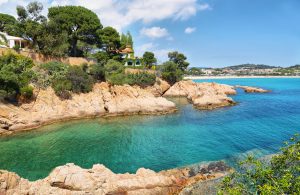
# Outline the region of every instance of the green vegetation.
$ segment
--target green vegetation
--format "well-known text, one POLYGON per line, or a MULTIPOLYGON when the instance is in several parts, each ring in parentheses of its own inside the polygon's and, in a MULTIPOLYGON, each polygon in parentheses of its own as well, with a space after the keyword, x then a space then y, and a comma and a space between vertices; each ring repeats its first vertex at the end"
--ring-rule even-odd
POLYGON ((49 8, 48 12, 48 17, 50 22, 54 22, 57 28, 61 30, 61 32, 66 32, 68 36, 68 40, 70 47, 69 52, 70 56, 82 56, 82 51, 79 50, 77 46, 79 40, 83 42, 91 45, 96 44, 99 42, 97 34, 97 31, 103 29, 99 19, 95 13, 83 7, 79 6, 60 6, 58 7, 53 7, 49 8))
MULTIPOLYGON (((47 17, 43 15, 43 5, 38 2, 32 2, 25 6, 20 6, 16 7, 18 19, 6 14, 0 14, 0 30, 9 34, 22 37, 30 42, 29 48, 43 54, 47 57, 65 57, 69 56, 82 57, 93 57, 97 63, 92 65, 72 66, 59 62, 52 62, 34 65, 31 59, 14 54, 10 54, 0 57, 0 95, 16 100, 20 97, 24 99, 30 99, 33 95, 33 87, 44 89, 48 87, 52 87, 57 95, 63 98, 71 98, 71 93, 86 93, 92 90, 93 84, 96 82, 106 81, 113 85, 120 85, 125 84, 134 85, 138 85, 142 87, 153 85, 156 80, 156 75, 160 75, 171 84, 180 81, 189 64, 185 55, 176 51, 168 53, 169 60, 159 67, 156 73, 148 73, 146 69, 157 69, 153 66, 157 63, 154 53, 148 51, 144 53, 142 61, 144 66, 137 66, 132 68, 142 69, 136 73, 125 73, 124 61, 131 59, 135 65, 135 60, 141 60, 134 57, 133 42, 132 35, 128 32, 120 35, 117 30, 111 27, 103 27, 97 15, 90 10, 80 6, 58 6, 49 8, 47 17), (120 51, 126 48, 126 51, 120 52, 120 51)), ((7 44, 5 37, 1 35, 3 44, 7 44)), ((18 43, 14 49, 19 52, 20 47, 18 43)))
POLYGON ((51 62, 43 64, 39 65, 39 70, 37 70, 39 79, 38 79, 41 84, 38 86, 45 87, 52 86, 52 87, 57 95, 63 98, 69 98, 71 97, 70 93, 86 93, 91 91, 94 83, 94 80, 92 76, 86 72, 84 66, 72 66, 58 62, 51 62))
POLYGON ((156 75, 154 74, 149 73, 145 72, 140 72, 142 73, 132 74, 127 74, 125 80, 129 85, 137 85, 143 87, 151 86, 155 84, 156 80, 156 75))
POLYGON ((171 61, 168 61, 163 64, 161 68, 161 72, 162 78, 172 85, 177 82, 181 80, 182 80, 183 76, 183 71, 179 68, 177 64, 171 61))
POLYGON ((2 91, 5 97, 13 98, 14 99, 21 95, 22 92, 26 97, 30 97, 29 86, 30 82, 35 76, 34 72, 30 69, 34 66, 32 60, 26 57, 20 55, 10 54, 6 54, 8 55, 1 56, 0 59, 0 91, 2 91))
POLYGON ((0 13, 0 31, 2 32, 6 32, 10 34, 11 35, 17 35, 15 36, 19 35, 17 29, 16 30, 17 25, 17 21, 13 16, 6 14, 0 13))
POLYGON ((188 75, 190 75, 199 76, 204 74, 201 69, 202 68, 193 67, 189 69, 186 71, 187 76, 188 75))
POLYGON ((249 69, 266 69, 279 68, 275 66, 266 65, 262 64, 240 64, 242 65, 239 65, 229 66, 225 68, 232 69, 242 69, 240 68, 249 69))
POLYGON ((107 81, 111 84, 116 85, 120 85, 124 84, 125 80, 125 70, 123 65, 120 62, 110 59, 104 67, 105 69, 105 75, 106 81, 107 81))
POLYGON ((150 52, 146 51, 143 55, 143 63, 146 67, 150 69, 151 67, 152 69, 152 66, 156 64, 157 60, 155 57, 154 53, 152 52, 150 52))
POLYGON ((276 195, 287 194, 300 194, 300 144, 299 135, 297 135, 289 140, 291 141, 285 143, 285 147, 281 148, 281 153, 272 157, 271 162, 265 162, 261 160, 258 160, 250 156, 246 160, 241 163, 240 169, 236 172, 229 176, 224 179, 220 188, 219 194, 230 194, 235 195, 246 194, 263 194, 267 195, 272 194, 276 195))
POLYGON ((110 27, 106 27, 100 31, 98 31, 103 47, 106 49, 107 53, 111 53, 116 52, 116 50, 120 48, 121 45, 120 40, 120 36, 119 34, 114 28, 110 27))
POLYGON ((124 34, 122 33, 120 41, 121 45, 120 49, 125 49, 126 46, 129 45, 132 47, 133 47, 133 39, 131 34, 129 33, 131 32, 127 32, 127 34, 124 34))
POLYGON ((178 67, 181 71, 185 71, 189 65, 189 62, 185 61, 187 60, 187 57, 183 54, 176 51, 168 53, 169 61, 174 62, 178 67))

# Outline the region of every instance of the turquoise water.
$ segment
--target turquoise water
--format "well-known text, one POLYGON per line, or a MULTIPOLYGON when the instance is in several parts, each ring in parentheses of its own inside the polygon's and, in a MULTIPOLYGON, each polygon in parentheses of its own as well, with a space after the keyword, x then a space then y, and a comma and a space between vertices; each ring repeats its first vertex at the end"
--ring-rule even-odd
MULTIPOLYGON (((211 161, 224 159, 232 163, 243 154, 251 152, 258 155, 262 155, 277 152, 282 143, 294 134, 300 131, 300 79, 285 79, 238 79, 216 80, 217 82, 234 85, 238 84, 242 85, 257 86, 273 90, 268 94, 246 94, 240 90, 238 95, 232 97, 240 104, 233 106, 212 111, 202 111, 196 110, 183 99, 176 99, 179 109, 178 113, 161 116, 135 116, 75 121, 43 127, 38 130, 20 133, 13 136, 0 138, 0 168, 16 172, 26 178, 33 180, 45 177, 54 167, 72 162, 85 168, 90 168, 93 164, 102 163, 117 173, 134 172, 140 167, 146 167, 157 171, 205 161, 211 161)), ((203 82, 203 79, 196 82, 203 82)))

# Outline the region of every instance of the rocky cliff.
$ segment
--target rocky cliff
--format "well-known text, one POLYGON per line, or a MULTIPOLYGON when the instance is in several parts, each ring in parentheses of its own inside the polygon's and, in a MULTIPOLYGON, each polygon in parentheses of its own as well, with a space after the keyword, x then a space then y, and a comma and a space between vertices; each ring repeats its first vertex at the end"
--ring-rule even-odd
MULTIPOLYGON (((99 164, 95 165, 90 169, 84 169, 73 164, 69 164, 55 168, 48 177, 37 181, 31 182, 21 177, 14 173, 0 170, 0 194, 12 195, 15 194, 27 194, 31 195, 42 194, 69 195, 79 195, 83 194, 87 195, 122 194, 135 195, 144 194, 142 195, 167 194, 198 194, 199 190, 194 186, 198 186, 203 182, 210 182, 223 177, 229 173, 232 170, 222 162, 216 162, 204 165, 195 165, 188 167, 163 171, 157 173, 151 170, 143 168, 138 169, 135 174, 131 174, 127 173, 123 174, 116 174, 104 166, 99 164)), ((211 192, 215 192, 214 188, 211 192)))

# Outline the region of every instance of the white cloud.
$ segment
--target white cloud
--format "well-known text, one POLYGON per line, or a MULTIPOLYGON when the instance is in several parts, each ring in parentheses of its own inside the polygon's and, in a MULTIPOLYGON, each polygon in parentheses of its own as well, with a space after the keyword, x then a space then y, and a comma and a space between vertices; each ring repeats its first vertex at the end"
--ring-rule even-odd
POLYGON ((167 37, 169 34, 167 29, 166 28, 156 27, 153 27, 149 28, 145 28, 141 29, 140 34, 146 36, 150 38, 158 38, 167 37))
POLYGON ((162 63, 168 60, 168 53, 172 51, 174 51, 174 49, 155 49, 157 50, 153 50, 153 52, 158 60, 158 63, 162 63))
MULTIPOLYGON (((199 4, 196 0, 128 0, 52 0, 38 0, 44 4, 45 9, 52 6, 63 5, 80 5, 88 8, 92 10, 97 13, 101 21, 104 26, 112 26, 121 31, 125 27, 136 22, 150 23, 151 22, 167 19, 181 20, 185 20, 195 15, 199 11, 209 10, 212 8, 206 3, 199 4)), ((0 0, 0 12, 9 14, 16 15, 16 11, 15 9, 17 5, 26 5, 33 0, 0 0)))
POLYGON ((187 34, 190 34, 196 31, 196 28, 194 27, 187 27, 184 32, 187 34))
POLYGON ((212 7, 207 3, 203 3, 205 4, 200 4, 198 5, 198 9, 201 11, 212 10, 212 7))

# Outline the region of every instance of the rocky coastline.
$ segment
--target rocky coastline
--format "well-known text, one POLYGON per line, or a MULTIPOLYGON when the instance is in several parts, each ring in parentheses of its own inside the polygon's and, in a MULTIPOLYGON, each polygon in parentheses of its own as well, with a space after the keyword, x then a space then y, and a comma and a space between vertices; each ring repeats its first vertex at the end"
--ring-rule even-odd
POLYGON ((208 164, 198 164, 182 168, 173 169, 157 172, 143 168, 138 169, 135 174, 131 174, 127 173, 123 174, 116 174, 114 173, 103 165, 97 164, 90 169, 84 169, 71 163, 55 168, 46 178, 35 181, 29 181, 12 172, 0 170, 0 194, 12 195, 15 194, 50 194, 65 195, 98 194, 96 195, 113 194, 135 195, 142 194, 146 195, 161 194, 199 194, 207 192, 205 186, 210 186, 211 194, 215 194, 216 190, 216 184, 219 180, 233 171, 224 162, 220 161, 218 162, 212 162, 208 164), (202 187, 200 191, 199 186, 203 186, 202 187))
MULTIPOLYGON (((173 113, 177 111, 176 104, 166 98, 171 97, 185 97, 193 104, 195 108, 202 110, 210 110, 222 107, 235 105, 237 103, 228 95, 234 95, 237 93, 234 86, 214 83, 196 83, 190 80, 177 82, 172 87, 166 82, 158 78, 154 86, 143 88, 136 86, 122 85, 124 86, 112 86, 104 82, 95 84, 91 92, 84 94, 73 94, 71 99, 65 100, 61 100, 55 93, 51 87, 43 90, 35 90, 35 100, 28 103, 24 103, 18 106, 12 104, 0 102, 0 135, 8 135, 18 131, 33 129, 45 125, 67 120, 89 118, 109 116, 115 116, 143 114, 144 115, 149 114, 153 115, 173 113)), ((235 86, 242 88, 247 92, 256 93, 264 93, 269 91, 258 88, 243 86, 235 86)))

